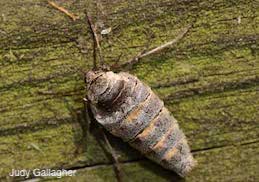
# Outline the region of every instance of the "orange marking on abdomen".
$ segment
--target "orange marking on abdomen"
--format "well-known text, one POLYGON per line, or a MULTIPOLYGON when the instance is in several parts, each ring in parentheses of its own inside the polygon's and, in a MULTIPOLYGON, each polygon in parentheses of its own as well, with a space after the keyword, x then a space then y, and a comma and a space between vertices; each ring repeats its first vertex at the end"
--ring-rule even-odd
POLYGON ((161 115, 161 114, 163 111, 163 110, 153 119, 152 120, 148 126, 141 132, 143 133, 140 133, 140 134, 135 137, 138 138, 141 140, 147 137, 152 131, 153 130, 158 119, 161 115))
POLYGON ((168 161, 175 155, 178 150, 176 147, 176 145, 175 145, 170 149, 168 149, 170 150, 166 152, 162 158, 164 160, 168 161))
POLYGON ((172 127, 164 134, 159 142, 153 147, 152 146, 152 150, 160 150, 164 148, 165 147, 165 143, 168 136, 168 135, 172 134, 171 133, 174 129, 175 125, 172 125, 174 126, 170 126, 172 127))
POLYGON ((150 98, 152 94, 150 94, 145 101, 142 102, 138 104, 137 108, 136 108, 128 114, 128 115, 125 119, 126 122, 131 122, 137 119, 140 113, 143 109, 143 108, 145 105, 145 104, 150 98))

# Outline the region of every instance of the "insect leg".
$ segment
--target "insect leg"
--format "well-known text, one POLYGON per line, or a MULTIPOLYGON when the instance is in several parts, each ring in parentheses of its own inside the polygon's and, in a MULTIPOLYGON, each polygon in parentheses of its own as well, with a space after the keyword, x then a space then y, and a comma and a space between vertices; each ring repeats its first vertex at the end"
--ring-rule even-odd
POLYGON ((124 63, 120 65, 116 65, 112 66, 112 69, 117 70, 125 69, 129 69, 132 68, 133 65, 137 63, 143 58, 153 54, 159 52, 164 49, 177 43, 178 42, 185 36, 192 26, 190 25, 185 28, 172 40, 152 49, 148 51, 144 51, 146 50, 140 52, 135 56, 129 60, 124 63))
POLYGON ((85 98, 83 99, 84 103, 84 119, 86 122, 86 128, 85 126, 86 130, 84 132, 86 133, 84 134, 87 141, 88 141, 90 129, 91 122, 91 118, 89 114, 90 114, 90 105, 87 99, 85 98))
MULTIPOLYGON (((101 133, 103 137, 103 142, 101 142, 103 144, 107 146, 106 148, 108 153, 111 155, 113 161, 114 169, 115 167, 115 172, 117 179, 118 182, 122 182, 123 177, 123 173, 122 172, 120 163, 116 154, 111 144, 110 143, 108 138, 103 129, 100 125, 95 125, 97 126, 99 131, 98 133, 101 133)), ((86 128, 85 126, 86 131, 84 131, 86 140, 88 140, 90 129, 91 123, 92 125, 92 120, 95 121, 96 121, 93 117, 91 113, 91 109, 89 101, 88 102, 87 98, 85 98, 83 99, 84 103, 84 119, 86 122, 86 128)), ((99 138, 100 137, 96 138, 99 139, 99 138)), ((95 124, 97 124, 96 122, 95 124)), ((100 140, 98 141, 100 142, 100 140)))
POLYGON ((102 128, 103 137, 105 142, 107 146, 109 151, 108 152, 110 153, 114 163, 113 163, 115 168, 115 172, 117 179, 118 182, 122 182, 123 180, 123 175, 120 163, 118 159, 117 155, 114 150, 112 146, 109 141, 108 137, 107 136, 103 130, 102 128))

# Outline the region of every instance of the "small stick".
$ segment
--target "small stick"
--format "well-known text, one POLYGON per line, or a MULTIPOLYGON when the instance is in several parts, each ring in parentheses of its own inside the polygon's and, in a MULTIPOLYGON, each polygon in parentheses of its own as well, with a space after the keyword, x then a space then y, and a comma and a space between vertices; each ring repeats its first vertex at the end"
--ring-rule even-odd
POLYGON ((190 25, 184 29, 176 38, 162 45, 150 50, 146 52, 141 52, 136 56, 132 58, 126 62, 118 66, 114 67, 115 68, 125 67, 136 63, 139 62, 140 59, 150 55, 158 52, 176 43, 184 37, 187 33, 191 27, 191 25, 190 25))
MULTIPOLYGON (((98 36, 96 32, 96 29, 92 21, 91 16, 87 13, 89 12, 86 12, 87 20, 91 30, 94 40, 95 44, 97 47, 100 59, 100 64, 102 65, 104 64, 103 55, 102 57, 102 52, 99 41, 98 36)), ((95 61, 95 66, 96 64, 96 59, 95 61)))
POLYGON ((76 20, 80 17, 73 15, 75 14, 70 13, 69 11, 62 7, 58 5, 54 2, 52 1, 48 1, 49 4, 58 10, 64 13, 70 17, 72 19, 73 19, 74 22, 76 20))

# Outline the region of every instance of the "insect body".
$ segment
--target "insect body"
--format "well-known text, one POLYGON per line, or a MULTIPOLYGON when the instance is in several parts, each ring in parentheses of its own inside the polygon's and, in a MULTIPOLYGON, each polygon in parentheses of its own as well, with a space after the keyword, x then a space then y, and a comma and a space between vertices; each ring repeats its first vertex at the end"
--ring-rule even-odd
MULTIPOLYGON (((160 164, 167 169, 173 170, 183 177, 193 168, 196 163, 191 153, 185 137, 182 131, 180 130, 177 122, 165 107, 163 102, 154 94, 150 88, 135 77, 127 73, 123 72, 116 74, 112 72, 96 71, 87 71, 85 78, 88 92, 85 101, 89 101, 86 108, 90 105, 93 115, 98 122, 112 134, 121 138, 135 148, 140 151, 148 158, 160 164)), ((174 39, 151 50, 142 52, 133 58, 121 65, 121 67, 137 63, 142 58, 158 52, 176 43, 185 36, 192 25, 189 25, 174 39)), ((97 52, 100 59, 100 64, 104 67, 104 62, 98 35, 96 31, 96 27, 93 23, 91 17, 88 12, 85 12, 86 17, 94 40, 93 59, 95 70, 97 67, 97 52)), ((49 2, 49 4, 71 17, 74 21, 77 17, 70 13, 68 11, 52 2, 49 2)), ((118 162, 112 151, 111 153, 116 163, 118 162)), ((117 179, 121 182, 121 176, 117 179)), ((110 145, 107 139, 106 143, 110 145)))
POLYGON ((183 133, 179 128, 177 121, 171 116, 168 110, 164 107, 164 103, 153 92, 150 88, 134 76, 130 74, 123 72, 118 73, 98 71, 90 71, 86 73, 86 81, 88 92, 87 96, 91 106, 91 109, 96 120, 112 134, 123 139, 126 142, 144 154, 148 158, 168 169, 173 170, 183 177, 193 168, 196 163, 191 153, 185 137, 183 133))

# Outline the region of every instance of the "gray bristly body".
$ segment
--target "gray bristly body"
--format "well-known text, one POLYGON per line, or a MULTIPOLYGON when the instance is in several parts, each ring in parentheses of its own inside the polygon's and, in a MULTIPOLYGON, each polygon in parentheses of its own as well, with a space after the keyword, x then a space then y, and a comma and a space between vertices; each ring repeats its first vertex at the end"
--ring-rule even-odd
POLYGON ((123 139, 126 142, 144 154, 148 158, 163 166, 165 168, 177 172, 180 176, 184 176, 195 166, 196 162, 191 153, 184 134, 180 129, 177 122, 165 107, 163 102, 156 96, 150 88, 134 76, 130 74, 123 72, 118 73, 98 71, 90 71, 86 73, 86 82, 88 91, 87 96, 90 103, 93 114, 96 120, 106 129, 112 134, 123 139))

